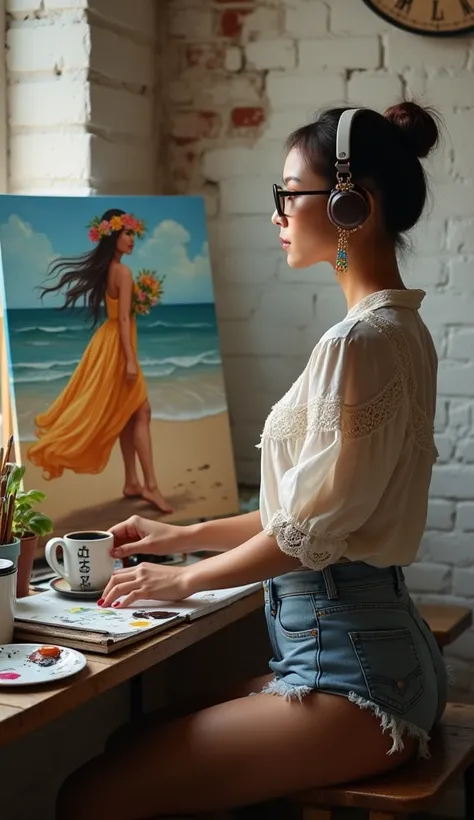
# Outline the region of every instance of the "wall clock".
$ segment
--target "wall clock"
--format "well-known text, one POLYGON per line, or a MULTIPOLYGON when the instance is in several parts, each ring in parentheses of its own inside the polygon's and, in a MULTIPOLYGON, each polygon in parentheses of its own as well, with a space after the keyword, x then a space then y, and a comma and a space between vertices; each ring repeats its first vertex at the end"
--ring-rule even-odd
POLYGON ((428 36, 456 36, 474 32, 474 0, 362 0, 366 5, 374 12, 387 21, 398 27, 410 32, 428 36))

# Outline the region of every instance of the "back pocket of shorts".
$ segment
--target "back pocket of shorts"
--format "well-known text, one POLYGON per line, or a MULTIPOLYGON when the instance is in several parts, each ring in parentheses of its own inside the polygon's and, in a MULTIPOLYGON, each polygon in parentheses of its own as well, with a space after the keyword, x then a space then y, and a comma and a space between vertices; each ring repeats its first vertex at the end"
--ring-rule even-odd
POLYGON ((350 632, 349 635, 366 681, 370 698, 376 703, 404 714, 422 695, 424 688, 423 672, 414 641, 409 629, 395 629, 393 630, 382 630, 350 632))

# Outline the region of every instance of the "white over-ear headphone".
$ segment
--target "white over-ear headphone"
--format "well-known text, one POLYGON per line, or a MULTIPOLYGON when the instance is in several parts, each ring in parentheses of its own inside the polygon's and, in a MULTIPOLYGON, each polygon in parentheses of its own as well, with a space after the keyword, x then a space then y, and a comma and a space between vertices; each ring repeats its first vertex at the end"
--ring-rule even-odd
POLYGON ((351 130, 353 119, 361 109, 350 109, 343 112, 338 123, 336 138, 336 161, 337 183, 330 194, 327 205, 327 213, 329 218, 334 225, 342 230, 351 231, 361 227, 369 215, 370 211, 370 203, 368 198, 361 189, 354 186, 350 169, 351 137, 351 130))

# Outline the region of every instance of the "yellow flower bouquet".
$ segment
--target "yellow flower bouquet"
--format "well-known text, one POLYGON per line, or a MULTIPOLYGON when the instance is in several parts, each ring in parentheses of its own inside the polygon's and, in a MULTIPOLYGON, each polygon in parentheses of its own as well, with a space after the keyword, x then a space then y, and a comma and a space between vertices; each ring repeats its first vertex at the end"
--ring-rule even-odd
POLYGON ((157 277, 156 271, 142 270, 138 274, 135 280, 134 285, 132 303, 132 308, 134 313, 140 315, 146 315, 150 313, 151 308, 155 306, 161 301, 163 294, 163 284, 165 277, 157 277))

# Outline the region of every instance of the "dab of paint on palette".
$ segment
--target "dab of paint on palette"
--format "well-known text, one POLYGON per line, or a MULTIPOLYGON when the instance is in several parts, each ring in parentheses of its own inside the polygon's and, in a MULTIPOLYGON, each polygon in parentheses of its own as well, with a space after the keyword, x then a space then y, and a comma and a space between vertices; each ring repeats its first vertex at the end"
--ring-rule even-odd
POLYGON ((9 671, 0 673, 0 680, 15 680, 21 677, 22 676, 18 673, 14 672, 7 672, 9 671))
POLYGON ((137 621, 132 621, 130 622, 130 626, 139 628, 146 627, 150 625, 150 621, 144 620, 135 620, 137 621))
POLYGON ((140 611, 136 611, 132 614, 134 618, 143 619, 148 619, 161 620, 171 618, 178 614, 178 613, 172 611, 158 610, 144 610, 140 611))

